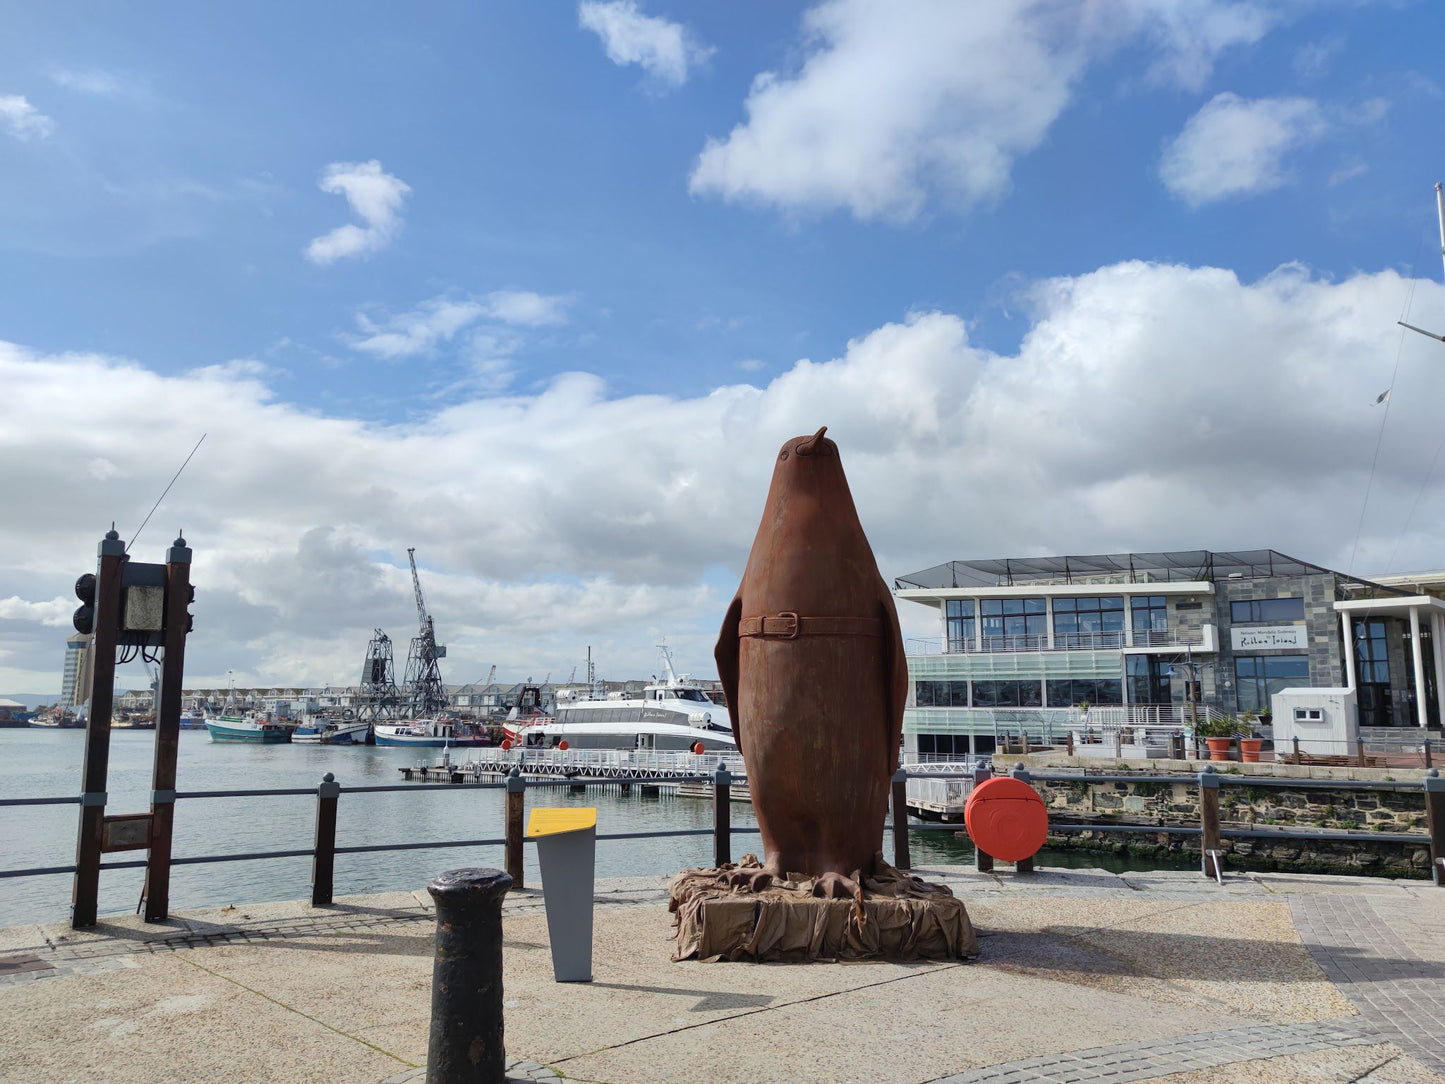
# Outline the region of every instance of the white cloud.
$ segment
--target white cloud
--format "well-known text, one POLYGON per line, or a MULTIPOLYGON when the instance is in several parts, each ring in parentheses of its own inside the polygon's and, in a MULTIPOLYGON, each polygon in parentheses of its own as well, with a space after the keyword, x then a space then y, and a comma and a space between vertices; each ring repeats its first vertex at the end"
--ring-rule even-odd
POLYGON ((1299 98, 1244 99, 1232 93, 1222 93, 1213 98, 1188 120, 1180 134, 1165 150, 1160 165, 1160 177, 1167 188, 1194 207, 1228 198, 1254 195, 1286 185, 1285 155, 1322 137, 1329 127, 1322 110, 1314 100, 1299 98))
MULTIPOLYGON (((405 547, 416 546, 426 593, 449 651, 445 678, 564 674, 592 644, 609 677, 653 673, 656 637, 666 633, 684 666, 706 673, 719 619, 747 554, 779 444, 824 423, 838 440, 863 522, 888 578, 956 557, 1271 546, 1337 569, 1348 565, 1381 415, 1370 407, 1403 349, 1356 573, 1437 566, 1445 515, 1445 479, 1426 475, 1440 433, 1432 411, 1445 392, 1437 344, 1412 335, 1403 345, 1393 324, 1408 283, 1391 271, 1326 283, 1293 266, 1246 284, 1228 270, 1130 263, 1037 284, 1025 293, 1031 327, 1015 353, 995 354, 970 343, 963 316, 926 311, 866 332, 825 362, 798 361, 764 386, 728 385, 701 396, 611 395, 598 377, 570 373, 529 394, 461 394, 433 413, 401 424, 372 424, 278 401, 260 372, 217 366, 164 377, 140 365, 94 355, 45 355, 0 343, 0 382, 7 394, 0 476, 8 513, 0 522, 0 599, 19 598, 0 613, 0 689, 48 668, 58 689, 69 589, 113 517, 128 538, 170 473, 157 465, 208 428, 210 435, 132 552, 153 560, 180 526, 195 548, 196 627, 186 659, 195 681, 236 669, 264 681, 353 682, 373 625, 404 643, 415 621, 405 547)), ((1414 283, 1417 307, 1445 312, 1445 288, 1424 279, 1414 283)))
POLYGON ((617 65, 637 64, 660 81, 675 87, 686 82, 689 67, 706 59, 714 51, 697 43, 687 29, 679 24, 659 17, 644 15, 634 0, 583 0, 578 9, 580 27, 596 33, 603 43, 609 58, 617 65))
POLYGON ((44 602, 31 602, 16 596, 0 599, 0 620, 11 620, 35 622, 48 627, 66 627, 73 628, 71 619, 74 611, 80 604, 78 598, 59 596, 44 602))
POLYGON ((411 311, 378 318, 361 312, 356 317, 362 333, 349 339, 350 345, 358 351, 387 359, 407 358, 429 353, 442 343, 451 341, 464 329, 484 320, 506 325, 534 327, 565 322, 568 299, 560 296, 508 290, 460 300, 443 296, 424 301, 411 311))
POLYGON ((129 84, 114 73, 99 69, 76 70, 72 69, 58 69, 51 73, 51 78, 57 85, 82 92, 102 96, 114 96, 124 93, 130 89, 129 84))
POLYGON ((354 213, 363 221, 364 225, 346 224, 312 240, 305 249, 306 259, 325 267, 340 258, 364 255, 385 248, 401 230, 401 207, 411 187, 398 178, 385 172, 378 160, 362 163, 333 163, 326 168, 319 182, 322 191, 344 196, 354 213))
POLYGON ((33 138, 46 138, 51 135, 55 127, 53 120, 36 109, 25 96, 15 95, 0 95, 0 126, 12 136, 23 141, 33 138))
POLYGON ((744 106, 748 117, 725 138, 708 141, 691 176, 692 192, 804 210, 846 209, 860 219, 911 220, 934 194, 964 206, 997 197, 1007 189, 1014 160, 1036 148, 1069 104, 1079 76, 1092 64, 1127 42, 1138 41, 1149 51, 1149 78, 1197 87, 1224 49, 1257 41, 1270 23, 1265 3, 1218 0, 1048 0, 959 3, 954 0, 823 0, 804 15, 805 56, 796 74, 765 72, 756 77, 744 106))

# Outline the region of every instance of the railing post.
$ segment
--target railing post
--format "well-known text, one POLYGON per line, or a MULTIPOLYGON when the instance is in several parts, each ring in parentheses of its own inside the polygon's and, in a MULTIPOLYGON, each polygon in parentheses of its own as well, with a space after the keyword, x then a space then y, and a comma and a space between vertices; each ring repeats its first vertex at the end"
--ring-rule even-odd
POLYGON ((1357 766, 1362 767, 1366 766, 1365 744, 1364 739, 1356 737, 1356 752, 1357 766))
POLYGON ((1219 807, 1219 795, 1220 779, 1211 766, 1206 766, 1199 774, 1198 778, 1201 819, 1201 839, 1202 871, 1205 876, 1218 881, 1222 881, 1222 870, 1219 807))
POLYGON ((1301 763, 1300 756, 1300 740, 1297 734, 1292 738, 1293 752, 1293 762, 1297 764, 1301 763))
MULTIPOLYGON (((1015 862, 1015 874, 1033 873, 1035 869, 1033 855, 1015 862)), ((1023 763, 1019 761, 1010 773, 1012 777, 1025 783, 1031 785, 1031 777, 1023 763)))
POLYGON ((1437 768, 1426 771, 1423 783, 1425 794, 1426 821, 1429 830, 1431 870, 1434 885, 1445 888, 1445 777, 1441 777, 1437 768))
POLYGON ((508 774, 506 781, 505 822, 505 857, 506 871, 511 879, 511 885, 517 889, 524 888, 523 857, 523 828, 526 781, 519 767, 514 766, 508 774))
POLYGON ((315 843, 313 853, 312 906, 328 906, 332 904, 334 891, 334 871, 337 807, 341 785, 335 781, 334 774, 327 772, 318 788, 315 843))
POLYGON ((501 911, 504 895, 513 883, 508 875, 496 869, 463 869, 446 872, 427 885, 437 912, 430 1035, 425 1079, 428 1084, 504 1084, 506 1077, 503 1007, 503 955, 501 911))
POLYGON ((1068 733, 1066 739, 1066 754, 1069 756, 1075 756, 1074 738, 1074 734, 1071 728, 1068 733))
POLYGON ((1428 769, 1432 768, 1432 756, 1431 739, 1427 736, 1424 740, 1423 746, 1424 760, 1424 767, 1428 769))
POLYGON ((891 785, 891 813, 894 855, 894 868, 901 870, 911 870, 910 844, 908 830, 907 783, 908 776, 906 770, 900 766, 892 776, 891 785))
MULTIPOLYGON (((983 849, 973 840, 975 849, 975 869, 980 872, 991 872, 994 868, 994 861, 992 856, 983 851, 983 849)), ((991 769, 987 766, 979 765, 973 771, 973 783, 975 787, 992 777, 991 769)))
POLYGON ((714 813, 713 823, 714 833, 714 867, 718 868, 731 863, 730 831, 731 789, 732 775, 720 760, 712 774, 714 813))

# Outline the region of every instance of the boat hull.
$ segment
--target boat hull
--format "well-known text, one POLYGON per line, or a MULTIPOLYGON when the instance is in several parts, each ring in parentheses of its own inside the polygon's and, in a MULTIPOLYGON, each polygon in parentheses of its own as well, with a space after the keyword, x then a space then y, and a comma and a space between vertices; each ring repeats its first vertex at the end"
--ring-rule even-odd
POLYGON ((274 726, 259 726, 241 721, 222 721, 207 719, 206 726, 212 742, 242 742, 266 744, 290 743, 291 734, 283 728, 274 726))
POLYGON ((466 747, 482 747, 492 744, 484 739, 466 737, 460 738, 450 738, 427 736, 393 735, 384 735, 378 730, 374 742, 379 746, 406 746, 423 748, 466 747))

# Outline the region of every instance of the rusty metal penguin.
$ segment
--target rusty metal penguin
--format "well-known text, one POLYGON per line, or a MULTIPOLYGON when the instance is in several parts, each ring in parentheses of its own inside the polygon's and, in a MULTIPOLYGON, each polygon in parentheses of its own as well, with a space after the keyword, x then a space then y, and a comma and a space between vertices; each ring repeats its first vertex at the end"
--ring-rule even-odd
POLYGON ((727 611, 715 652, 735 735, 746 764, 749 786, 762 837, 764 871, 734 877, 756 890, 789 873, 815 878, 814 895, 855 895, 858 876, 874 873, 892 773, 896 770, 908 679, 897 612, 859 521, 835 443, 825 438, 826 426, 813 435, 788 440, 778 455, 762 518, 738 592, 727 611))

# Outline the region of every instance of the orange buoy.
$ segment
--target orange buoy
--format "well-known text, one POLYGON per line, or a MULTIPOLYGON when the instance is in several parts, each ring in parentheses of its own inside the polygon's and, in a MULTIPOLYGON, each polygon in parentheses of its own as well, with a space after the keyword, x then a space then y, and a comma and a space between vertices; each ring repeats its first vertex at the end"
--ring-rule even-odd
POLYGON ((700 741, 697 741, 692 748, 692 752, 697 755, 703 754, 705 750, 704 744, 700 741))
POLYGON ((558 744, 557 748, 562 751, 566 751, 569 747, 569 743, 563 738, 558 744))
POLYGON ((998 860, 1017 863, 1032 856, 1046 843, 1048 827, 1047 809, 1040 795, 1029 784, 1006 775, 989 779, 975 786, 965 806, 965 823, 969 837, 978 849, 998 860))

